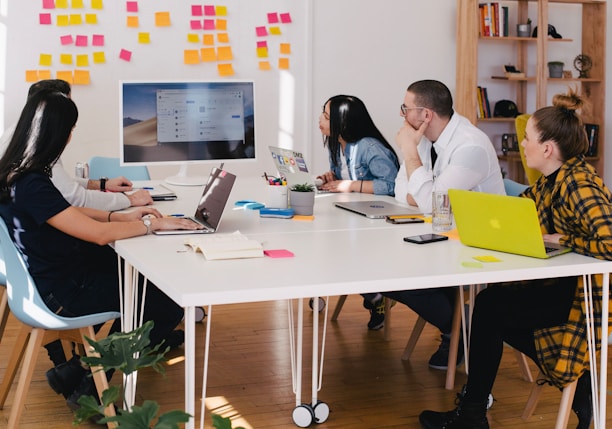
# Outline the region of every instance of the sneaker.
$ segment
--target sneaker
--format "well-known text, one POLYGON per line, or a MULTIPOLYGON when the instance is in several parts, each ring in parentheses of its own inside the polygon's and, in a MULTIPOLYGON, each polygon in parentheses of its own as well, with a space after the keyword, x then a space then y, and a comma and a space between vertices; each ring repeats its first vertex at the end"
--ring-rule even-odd
POLYGON ((378 330, 384 327, 385 311, 384 300, 381 294, 376 301, 372 302, 364 298, 364 307, 370 311, 370 319, 367 325, 369 330, 378 330))
MULTIPOLYGON (((428 364, 430 368, 440 370, 448 370, 448 360, 450 345, 450 334, 441 334, 441 343, 438 349, 431 357, 428 364)), ((460 339, 457 356, 457 366, 459 366, 463 361, 464 356, 463 343, 460 339)))

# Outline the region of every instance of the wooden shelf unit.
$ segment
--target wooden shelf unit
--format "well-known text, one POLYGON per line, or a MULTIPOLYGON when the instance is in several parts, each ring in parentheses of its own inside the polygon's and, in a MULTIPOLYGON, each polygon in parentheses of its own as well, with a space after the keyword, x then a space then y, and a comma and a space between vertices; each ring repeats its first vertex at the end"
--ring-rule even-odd
MULTIPOLYGON (((605 70, 606 36, 606 1, 588 0, 509 0, 499 1, 501 5, 516 4, 516 22, 525 22, 528 17, 528 5, 535 2, 537 9, 537 16, 535 20, 539 29, 548 27, 550 10, 558 3, 580 5, 582 10, 582 18, 576 17, 581 26, 582 54, 588 55, 592 60, 593 65, 589 73, 589 78, 549 78, 547 65, 549 43, 571 42, 573 39, 557 39, 549 38, 547 32, 539 30, 536 38, 510 36, 506 37, 482 37, 479 33, 480 12, 478 0, 457 0, 457 38, 455 110, 476 124, 482 123, 507 122, 512 120, 497 118, 478 119, 476 114, 478 104, 476 87, 487 85, 478 82, 478 70, 479 66, 478 49, 480 43, 499 43, 499 49, 509 49, 508 44, 516 45, 515 67, 522 71, 527 70, 529 55, 533 56, 533 47, 529 53, 527 49, 535 44, 535 76, 527 74, 525 78, 509 79, 503 76, 490 76, 491 81, 501 83, 505 81, 514 87, 515 101, 520 112, 530 113, 546 105, 549 94, 549 84, 566 83, 570 86, 576 86, 587 102, 582 112, 583 122, 599 124, 599 132, 597 156, 589 158, 602 177, 604 173, 605 127, 605 70), (527 106, 527 90, 535 96, 535 106, 527 106)), ((515 29, 510 28, 511 35, 515 29)))

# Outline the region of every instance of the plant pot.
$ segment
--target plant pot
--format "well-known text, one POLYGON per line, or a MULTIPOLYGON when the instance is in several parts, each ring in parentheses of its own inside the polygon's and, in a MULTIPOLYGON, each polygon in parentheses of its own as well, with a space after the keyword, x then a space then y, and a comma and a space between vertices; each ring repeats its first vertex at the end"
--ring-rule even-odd
POLYGON ((531 37, 531 24, 517 24, 517 36, 520 37, 531 37))
POLYGON ((563 71, 564 63, 558 62, 550 62, 549 64, 548 62, 549 73, 549 77, 552 78, 559 78, 563 77, 563 71))
POLYGON ((314 206, 315 192, 302 192, 290 190, 290 205, 293 210, 295 215, 309 216, 313 215, 314 206))

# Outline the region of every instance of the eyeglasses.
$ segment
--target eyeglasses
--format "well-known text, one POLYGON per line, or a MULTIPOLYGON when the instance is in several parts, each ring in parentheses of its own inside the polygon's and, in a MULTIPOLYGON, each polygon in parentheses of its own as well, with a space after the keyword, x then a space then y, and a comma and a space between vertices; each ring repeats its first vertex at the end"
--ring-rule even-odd
POLYGON ((413 110, 421 109, 425 109, 425 107, 417 107, 409 108, 404 104, 402 103, 400 106, 401 115, 404 117, 407 115, 408 111, 413 110))

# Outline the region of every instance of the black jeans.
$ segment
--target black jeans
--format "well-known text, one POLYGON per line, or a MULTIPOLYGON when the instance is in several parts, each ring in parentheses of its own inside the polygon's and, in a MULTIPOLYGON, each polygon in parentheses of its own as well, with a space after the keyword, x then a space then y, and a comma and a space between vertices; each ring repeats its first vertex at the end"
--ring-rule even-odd
POLYGON ((471 324, 469 357, 470 367, 467 383, 465 401, 470 402, 485 402, 492 389, 503 353, 503 343, 505 342, 526 355, 539 365, 536 354, 534 335, 534 330, 560 325, 567 321, 577 286, 577 277, 563 278, 493 285, 479 293, 476 297, 471 324))

